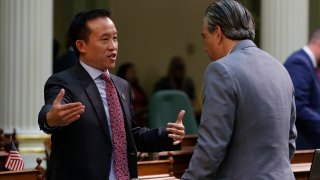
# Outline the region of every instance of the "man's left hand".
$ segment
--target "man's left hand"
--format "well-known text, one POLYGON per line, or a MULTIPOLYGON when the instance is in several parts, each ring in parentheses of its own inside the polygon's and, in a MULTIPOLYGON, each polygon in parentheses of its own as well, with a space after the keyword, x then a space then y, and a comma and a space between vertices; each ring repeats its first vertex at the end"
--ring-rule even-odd
POLYGON ((185 130, 184 126, 182 122, 183 117, 185 113, 184 109, 183 111, 182 109, 179 114, 176 122, 174 123, 170 123, 170 121, 167 125, 167 131, 169 132, 168 136, 173 139, 173 145, 176 145, 182 142, 182 138, 183 139, 185 134, 185 130))

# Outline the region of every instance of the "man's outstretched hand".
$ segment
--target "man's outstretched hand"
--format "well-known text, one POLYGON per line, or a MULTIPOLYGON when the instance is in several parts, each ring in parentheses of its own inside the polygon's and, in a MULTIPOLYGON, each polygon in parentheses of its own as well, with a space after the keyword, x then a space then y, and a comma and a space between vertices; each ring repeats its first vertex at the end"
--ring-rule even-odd
POLYGON ((184 126, 182 122, 183 117, 185 113, 184 109, 183 111, 182 109, 179 114, 176 122, 174 123, 170 123, 170 121, 167 125, 167 131, 169 132, 168 136, 173 139, 173 144, 176 145, 182 142, 182 138, 183 139, 185 134, 185 130, 184 126))
POLYGON ((58 126, 65 126, 79 119, 81 114, 84 112, 85 106, 81 104, 83 103, 77 102, 66 104, 61 104, 61 101, 65 93, 65 89, 61 89, 61 90, 54 101, 51 109, 46 115, 47 124, 51 127, 58 126))

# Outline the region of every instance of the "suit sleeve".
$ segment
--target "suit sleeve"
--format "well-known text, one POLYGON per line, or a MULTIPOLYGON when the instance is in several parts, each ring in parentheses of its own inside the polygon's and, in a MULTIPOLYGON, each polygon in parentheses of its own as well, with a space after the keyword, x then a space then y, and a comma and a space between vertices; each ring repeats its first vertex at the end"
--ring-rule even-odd
POLYGON ((175 145, 173 145, 173 141, 172 139, 168 137, 168 133, 165 128, 151 128, 153 129, 145 128, 139 128, 139 127, 132 130, 136 132, 133 133, 136 145, 138 151, 143 152, 156 152, 165 151, 180 150, 181 148, 181 144, 175 145))
MULTIPOLYGON (((49 78, 45 85, 44 94, 45 104, 41 109, 38 115, 38 122, 40 129, 41 130, 48 134, 51 134, 59 130, 61 128, 57 127, 49 127, 47 124, 46 119, 46 115, 50 110, 52 106, 53 102, 63 86, 59 84, 53 76, 49 78)), ((68 98, 68 92, 66 89, 65 94, 65 95, 61 102, 61 104, 65 104, 70 98, 68 98)))
POLYGON ((133 109, 131 93, 131 88, 129 84, 130 83, 126 83, 129 91, 128 90, 128 95, 130 100, 130 104, 127 109, 130 109, 127 113, 131 120, 131 132, 136 145, 137 151, 144 152, 158 152, 163 151, 180 150, 181 148, 181 143, 177 145, 173 145, 173 139, 168 137, 168 133, 165 128, 154 128, 150 129, 148 128, 136 127, 135 118, 135 114, 133 109))
MULTIPOLYGON (((295 93, 295 100, 296 106, 297 118, 300 122, 297 121, 297 123, 303 123, 304 128, 313 131, 313 133, 317 133, 320 137, 320 114, 311 107, 312 106, 310 101, 311 93, 316 90, 312 81, 313 81, 313 77, 312 77, 314 72, 309 72, 311 71, 307 64, 303 61, 299 59, 295 59, 289 64, 285 64, 286 67, 290 75, 294 85, 295 93)), ((314 92, 316 93, 320 93, 320 92, 314 92)))
POLYGON ((188 168, 182 178, 183 179, 216 179, 216 173, 225 155, 226 150, 231 138, 233 130, 236 107, 236 100, 232 78, 223 65, 219 64, 218 61, 210 64, 205 74, 204 90, 203 95, 203 108, 201 122, 198 133, 198 140, 194 150, 194 152, 188 168))

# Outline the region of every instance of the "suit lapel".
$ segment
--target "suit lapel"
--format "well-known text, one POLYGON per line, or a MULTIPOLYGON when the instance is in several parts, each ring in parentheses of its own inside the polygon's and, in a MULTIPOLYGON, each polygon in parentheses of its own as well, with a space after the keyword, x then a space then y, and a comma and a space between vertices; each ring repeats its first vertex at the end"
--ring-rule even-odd
POLYGON ((109 129, 107 127, 107 120, 106 113, 104 109, 103 103, 99 92, 94 81, 93 80, 84 68, 78 63, 75 68, 75 72, 74 70, 76 76, 79 80, 86 94, 92 105, 95 112, 98 117, 100 124, 106 136, 111 140, 109 129))
MULTIPOLYGON (((100 94, 95 84, 95 83, 85 69, 79 63, 75 66, 74 71, 75 75, 79 80, 84 90, 90 101, 97 116, 98 116, 99 122, 107 138, 111 140, 109 129, 106 122, 107 120, 106 113, 104 109, 100 94)), ((130 109, 126 108, 126 101, 130 101, 130 98, 127 92, 129 91, 120 81, 116 80, 115 76, 111 74, 111 79, 113 82, 116 88, 122 109, 123 113, 125 127, 127 136, 128 142, 133 142, 132 136, 131 133, 131 126, 129 122, 128 123, 128 119, 127 115, 130 116, 130 109)))
POLYGON ((125 103, 128 103, 125 101, 129 101, 130 100, 128 96, 125 92, 129 90, 125 88, 125 87, 121 82, 116 80, 114 75, 110 74, 112 75, 110 76, 112 81, 116 88, 118 94, 118 98, 119 98, 123 113, 123 116, 125 120, 125 123, 129 123, 128 122, 126 115, 129 114, 130 114, 130 110, 127 108, 126 107, 125 103))
POLYGON ((128 107, 127 103, 131 103, 126 101, 131 101, 130 93, 130 89, 119 80, 117 80, 117 77, 111 74, 111 79, 116 87, 121 106, 124 119, 124 123, 126 132, 127 144, 128 153, 128 157, 131 174, 136 172, 136 160, 137 162, 136 157, 137 157, 136 152, 137 152, 134 139, 131 130, 132 126, 131 119, 131 111, 130 107, 128 107))

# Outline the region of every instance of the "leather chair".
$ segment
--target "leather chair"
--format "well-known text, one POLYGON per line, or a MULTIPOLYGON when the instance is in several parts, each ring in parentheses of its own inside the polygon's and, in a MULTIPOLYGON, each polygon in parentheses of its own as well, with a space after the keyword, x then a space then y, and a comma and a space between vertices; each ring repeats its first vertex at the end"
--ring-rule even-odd
POLYGON ((176 122, 178 114, 181 110, 185 110, 185 114, 183 118, 183 123, 185 127, 186 134, 197 134, 198 126, 197 122, 195 118, 195 114, 190 101, 186 93, 182 91, 176 90, 162 90, 156 92, 152 97, 150 106, 149 119, 149 127, 152 128, 163 127, 167 127, 167 122, 176 122))

